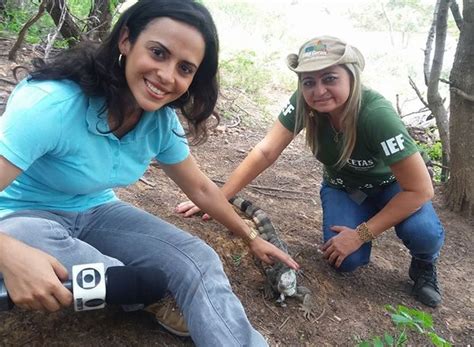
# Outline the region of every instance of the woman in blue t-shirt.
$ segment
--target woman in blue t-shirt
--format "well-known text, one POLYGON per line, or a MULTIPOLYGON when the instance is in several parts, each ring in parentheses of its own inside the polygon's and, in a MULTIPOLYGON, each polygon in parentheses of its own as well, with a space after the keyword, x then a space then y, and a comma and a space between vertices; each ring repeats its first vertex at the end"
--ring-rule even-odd
POLYGON ((298 264, 286 254, 258 236, 239 218, 216 185, 200 171, 192 157, 174 109, 179 109, 188 126, 188 131, 197 140, 205 138, 205 121, 211 114, 217 99, 218 38, 214 23, 206 8, 193 0, 140 0, 123 13, 110 34, 101 44, 83 44, 62 53, 49 63, 37 62, 31 76, 19 84, 10 97, 5 113, 0 119, 0 272, 13 302, 24 309, 54 311, 71 304, 72 296, 60 283, 70 277, 72 266, 87 263, 103 263, 106 268, 127 265, 153 268, 161 271, 157 281, 164 282, 183 313, 188 328, 178 310, 166 309, 169 305, 154 304, 146 307, 166 329, 180 335, 190 335, 198 346, 266 345, 265 339, 250 325, 240 302, 232 291, 217 254, 201 240, 154 216, 119 200, 111 189, 133 183, 141 177, 152 159, 156 159, 166 174, 171 177, 189 198, 247 243, 251 251, 263 261, 280 260, 296 270, 298 264))
MULTIPOLYGON (((232 174, 222 189, 227 198, 232 197, 273 163, 294 138, 299 131, 306 128, 306 143, 318 160, 324 164, 324 174, 320 194, 323 212, 323 253, 328 262, 340 271, 352 271, 370 261, 371 241, 390 228, 395 227, 396 233, 410 251, 412 258, 408 276, 414 281, 413 293, 418 300, 430 306, 437 306, 441 301, 435 264, 444 241, 444 231, 430 201, 433 195, 431 180, 422 158, 406 129, 390 103, 379 94, 362 86, 360 76, 364 66, 364 58, 358 49, 334 37, 320 36, 305 42, 298 53, 288 55, 288 67, 298 75, 298 90, 283 109, 274 125, 262 141, 258 143, 232 174)), ((188 217, 199 210, 193 203, 185 202, 177 206, 177 211, 188 217)))

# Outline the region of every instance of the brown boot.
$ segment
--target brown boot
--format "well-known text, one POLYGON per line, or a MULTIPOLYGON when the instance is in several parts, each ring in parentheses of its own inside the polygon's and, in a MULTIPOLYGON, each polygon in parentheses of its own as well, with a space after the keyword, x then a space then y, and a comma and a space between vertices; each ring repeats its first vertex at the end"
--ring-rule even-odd
POLYGON ((185 337, 190 336, 184 317, 177 304, 174 298, 170 295, 166 295, 165 297, 156 303, 147 306, 144 310, 153 314, 158 324, 170 332, 178 336, 185 337))

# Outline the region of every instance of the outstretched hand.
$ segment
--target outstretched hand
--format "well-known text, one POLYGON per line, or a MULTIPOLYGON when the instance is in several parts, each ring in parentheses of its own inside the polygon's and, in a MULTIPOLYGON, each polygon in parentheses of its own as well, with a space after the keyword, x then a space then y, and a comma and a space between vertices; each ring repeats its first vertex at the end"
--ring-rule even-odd
POLYGON ((251 241, 249 246, 252 253, 256 256, 262 261, 268 264, 272 264, 276 261, 280 261, 285 264, 292 269, 297 270, 300 268, 299 264, 289 255, 283 251, 267 241, 266 241, 259 237, 258 237, 251 241))
MULTIPOLYGON (((259 237, 258 237, 252 241, 249 246, 252 253, 256 256, 262 261, 268 264, 272 264, 276 261, 280 261, 295 270, 299 269, 299 264, 294 260, 289 255, 270 243, 266 241, 259 237)), ((197 213, 201 211, 194 203, 190 201, 186 201, 179 204, 175 209, 176 212, 181 214, 185 217, 190 217, 197 213)), ((204 214, 202 217, 203 220, 210 220, 211 218, 208 214, 204 214)))
POLYGON ((323 256, 327 259, 329 263, 333 265, 337 268, 341 265, 345 258, 357 250, 361 247, 363 243, 355 230, 344 226, 332 226, 331 229, 339 234, 326 241, 321 248, 323 252, 323 256))
MULTIPOLYGON (((185 217, 187 218, 192 216, 201 211, 201 209, 195 205, 192 201, 186 201, 177 205, 175 209, 176 212, 181 214, 185 217)), ((211 218, 207 213, 203 213, 202 220, 210 220, 211 218)))
POLYGON ((54 312, 58 310, 62 307, 68 307, 72 302, 72 293, 62 285, 62 281, 66 281, 68 277, 67 269, 55 258, 41 251, 12 238, 8 238, 4 243, 2 248, 1 269, 8 292, 10 297, 16 306, 26 309, 54 312))

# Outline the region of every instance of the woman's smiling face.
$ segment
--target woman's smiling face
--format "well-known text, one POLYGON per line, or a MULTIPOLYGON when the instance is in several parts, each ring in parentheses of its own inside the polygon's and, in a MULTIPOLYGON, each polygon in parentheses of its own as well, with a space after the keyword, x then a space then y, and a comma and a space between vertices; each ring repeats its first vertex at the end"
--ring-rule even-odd
POLYGON ((154 111, 177 99, 187 91, 204 56, 205 50, 205 43, 202 34, 194 27, 182 22, 166 17, 160 17, 150 22, 140 34, 134 43, 130 42, 127 29, 122 32, 119 43, 120 52, 125 56, 125 75, 128 86, 138 106, 146 111, 154 111))

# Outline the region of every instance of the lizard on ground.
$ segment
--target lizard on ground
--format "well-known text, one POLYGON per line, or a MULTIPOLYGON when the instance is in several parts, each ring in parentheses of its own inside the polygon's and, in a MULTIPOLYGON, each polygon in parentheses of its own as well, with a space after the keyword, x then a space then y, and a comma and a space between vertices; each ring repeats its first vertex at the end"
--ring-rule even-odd
MULTIPOLYGON (((308 288, 297 285, 297 276, 296 271, 290 268, 282 262, 276 262, 270 266, 261 263, 267 278, 267 284, 265 288, 265 297, 278 296, 277 302, 282 306, 286 306, 285 297, 295 297, 301 301, 301 309, 305 318, 309 320, 313 314, 312 311, 311 292, 308 288)), ((261 209, 253 204, 249 201, 236 196, 229 199, 229 202, 245 214, 249 218, 253 221, 257 228, 259 236, 272 244, 286 253, 288 253, 288 249, 287 245, 279 236, 275 228, 265 212, 261 209)))

